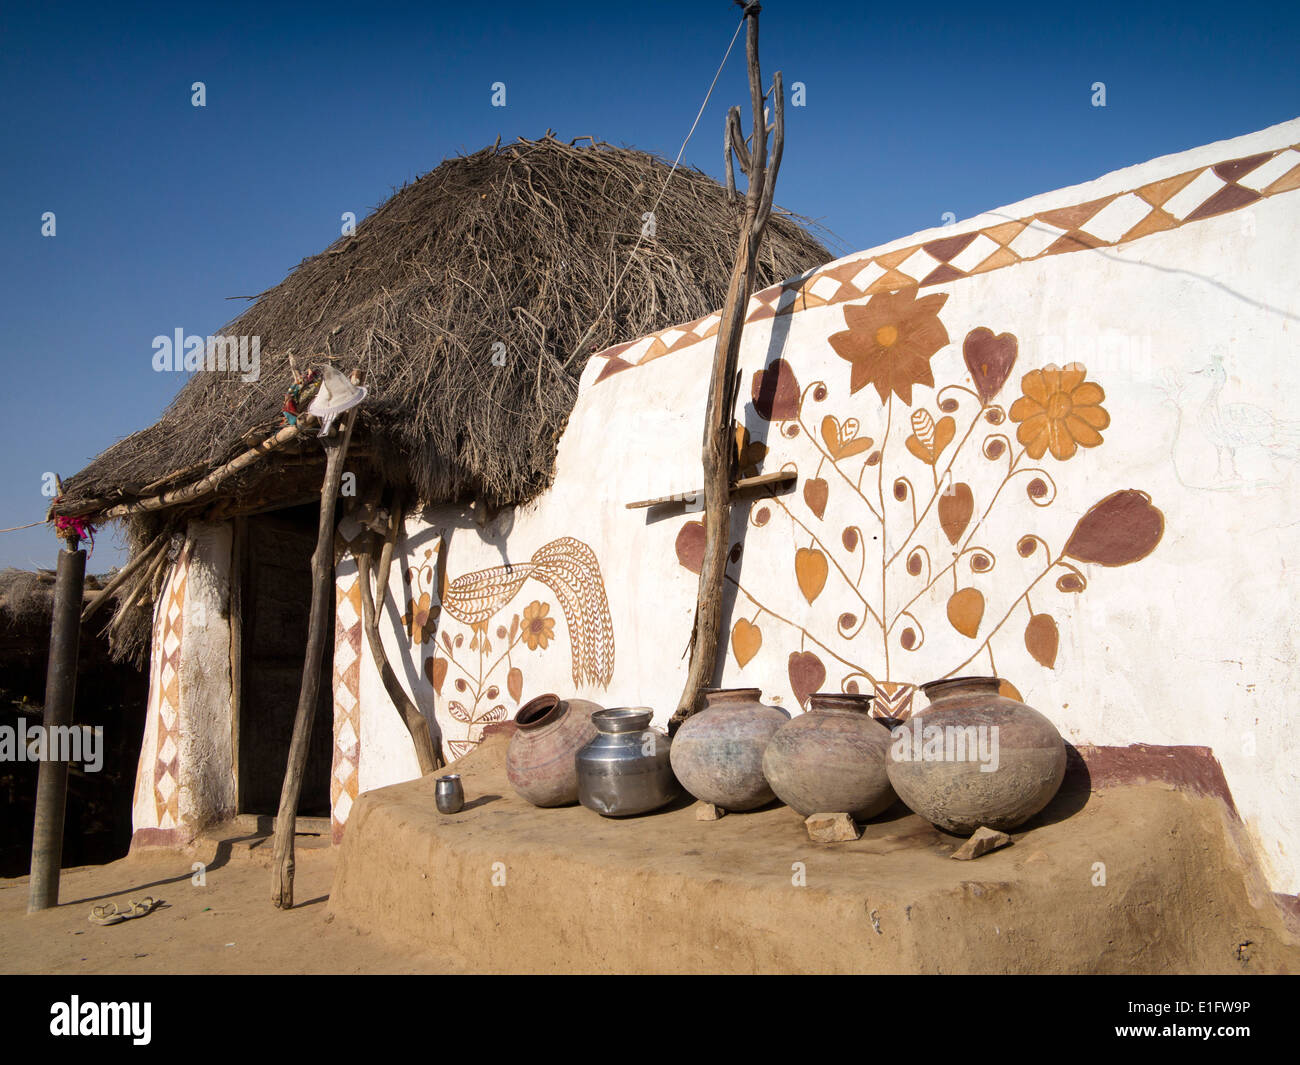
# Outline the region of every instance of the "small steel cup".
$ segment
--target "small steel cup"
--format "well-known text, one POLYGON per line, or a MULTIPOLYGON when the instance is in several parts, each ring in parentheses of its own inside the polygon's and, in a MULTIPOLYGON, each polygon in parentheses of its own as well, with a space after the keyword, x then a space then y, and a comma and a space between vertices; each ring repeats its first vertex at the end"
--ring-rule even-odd
POLYGON ((443 814, 453 814, 459 812, 464 806, 465 801, 463 788, 459 774, 449 774, 438 778, 436 782, 435 795, 436 808, 443 814))

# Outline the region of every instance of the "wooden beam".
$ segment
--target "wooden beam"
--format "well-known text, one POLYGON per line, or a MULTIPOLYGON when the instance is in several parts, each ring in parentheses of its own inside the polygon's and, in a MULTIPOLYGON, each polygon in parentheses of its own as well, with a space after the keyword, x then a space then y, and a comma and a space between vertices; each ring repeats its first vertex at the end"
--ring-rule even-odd
MULTIPOLYGON (((763 474, 734 481, 729 485, 729 498, 733 501, 762 494, 766 490, 770 490, 773 494, 794 485, 797 480, 797 473, 792 470, 784 470, 771 473, 763 474)), ((677 493, 625 504, 625 509, 641 509, 666 503, 678 502, 691 503, 703 497, 703 488, 684 493, 677 493)))

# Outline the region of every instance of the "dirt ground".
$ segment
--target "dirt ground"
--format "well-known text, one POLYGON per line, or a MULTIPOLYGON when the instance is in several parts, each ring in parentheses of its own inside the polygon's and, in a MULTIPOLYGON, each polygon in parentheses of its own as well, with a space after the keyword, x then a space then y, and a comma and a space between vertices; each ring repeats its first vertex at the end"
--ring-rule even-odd
POLYGON ((0 974, 270 974, 451 973, 464 971, 430 952, 409 953, 331 919, 326 906, 338 854, 334 847, 298 848, 295 881, 296 907, 290 911, 278 911, 270 902, 269 841, 235 843, 207 840, 195 845, 192 853, 146 851, 107 865, 63 870, 58 909, 27 915, 28 878, 0 879, 0 974), (161 902, 148 916, 105 927, 87 921, 92 905, 142 898, 148 894, 161 902), (193 863, 205 862, 205 886, 193 884, 193 863))

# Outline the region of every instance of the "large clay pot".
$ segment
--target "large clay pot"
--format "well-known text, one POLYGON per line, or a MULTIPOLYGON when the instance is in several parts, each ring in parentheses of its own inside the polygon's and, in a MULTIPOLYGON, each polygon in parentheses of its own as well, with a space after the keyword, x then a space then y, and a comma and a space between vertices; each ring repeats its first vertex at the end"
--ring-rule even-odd
POLYGON ((632 816, 656 810, 681 794, 681 789, 670 768, 671 738, 650 725, 654 712, 647 707, 606 709, 595 714, 590 718, 600 734, 576 753, 576 763, 579 785, 579 801, 586 807, 608 817, 632 816))
POLYGON ((765 777, 778 798, 803 816, 821 812, 847 812, 857 820, 866 820, 886 810, 896 799, 888 777, 886 759, 890 746, 890 730, 870 715, 871 694, 813 693, 808 710, 780 727, 767 745, 762 764, 765 777))
POLYGON ((890 782, 904 803, 935 826, 960 835, 968 835, 981 825, 1008 832, 1044 808, 1060 788, 1066 765, 1065 744, 1054 726, 1044 715, 1022 703, 999 694, 1000 679, 992 677, 966 677, 937 681, 921 686, 931 705, 893 731, 887 765, 890 782))
POLYGON ((762 761, 764 751, 774 732, 789 720, 788 712, 761 704, 759 688, 707 690, 703 695, 704 708, 686 720, 674 738, 670 756, 672 770, 683 787, 696 798, 731 811, 750 810, 768 803, 775 797, 763 774, 762 761))
POLYGON ((562 701, 555 693, 535 697, 521 707, 514 720, 518 727, 511 739, 507 753, 507 777, 518 794, 533 805, 547 807, 577 803, 579 794, 575 754, 599 734, 590 719, 592 714, 602 709, 598 704, 576 699, 562 701))

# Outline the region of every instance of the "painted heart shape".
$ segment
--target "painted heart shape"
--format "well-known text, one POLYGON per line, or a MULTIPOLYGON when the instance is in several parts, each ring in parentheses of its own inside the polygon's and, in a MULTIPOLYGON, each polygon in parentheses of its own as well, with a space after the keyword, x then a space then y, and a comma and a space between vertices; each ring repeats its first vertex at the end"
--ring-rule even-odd
POLYGON ((823 589, 828 575, 828 563, 826 557, 820 550, 813 548, 801 548, 796 551, 795 562, 796 577, 801 591, 809 605, 816 599, 823 589))
POLYGON ((946 487, 941 494, 938 505, 938 515, 943 532, 951 544, 956 545, 967 527, 973 514, 973 494, 969 485, 963 482, 958 482, 946 487))
POLYGON ((675 540, 675 549, 679 563, 685 568, 698 575, 701 571, 705 544, 705 528, 701 521, 691 521, 683 525, 675 540))
POLYGON ((762 634, 759 627, 742 618, 737 621, 733 627, 731 635, 731 642, 733 653, 739 666, 743 669, 754 657, 758 652, 762 643, 762 634))
POLYGON ((800 390, 793 370, 785 359, 777 359, 764 370, 754 373, 752 384, 752 399, 754 407, 760 416, 769 421, 794 419, 799 414, 800 390))
POLYGON ((811 652, 792 652, 788 660, 788 674, 792 690, 801 705, 806 708, 810 695, 820 690, 826 679, 826 669, 817 655, 811 652))
POLYGON ((848 458, 866 451, 872 446, 873 440, 869 437, 858 437, 859 421, 855 418, 846 419, 842 424, 834 416, 828 415, 823 419, 820 429, 822 437, 833 460, 848 458))
POLYGON ((973 639, 976 635, 985 610, 985 600, 981 592, 974 588, 963 588, 954 593, 950 598, 947 605, 947 616, 954 629, 966 637, 973 639))
POLYGON ((963 356, 983 405, 988 405, 997 394, 1010 375, 1018 354, 1018 341, 1014 334, 1006 333, 996 335, 987 327, 979 327, 969 332, 963 344, 963 356))
POLYGON ((1152 505, 1150 496, 1139 490, 1130 489, 1115 492, 1094 505, 1078 522, 1064 548, 1064 554, 1078 561, 1110 567, 1126 565, 1144 558, 1154 550, 1162 537, 1164 529, 1164 514, 1152 505))
POLYGON ((818 519, 823 519, 828 500, 829 488, 828 483, 825 479, 815 478, 805 482, 803 488, 803 494, 805 502, 818 519))
POLYGON ((440 694, 445 680, 448 668, 447 659, 436 657, 425 660, 425 672, 435 691, 440 694))

